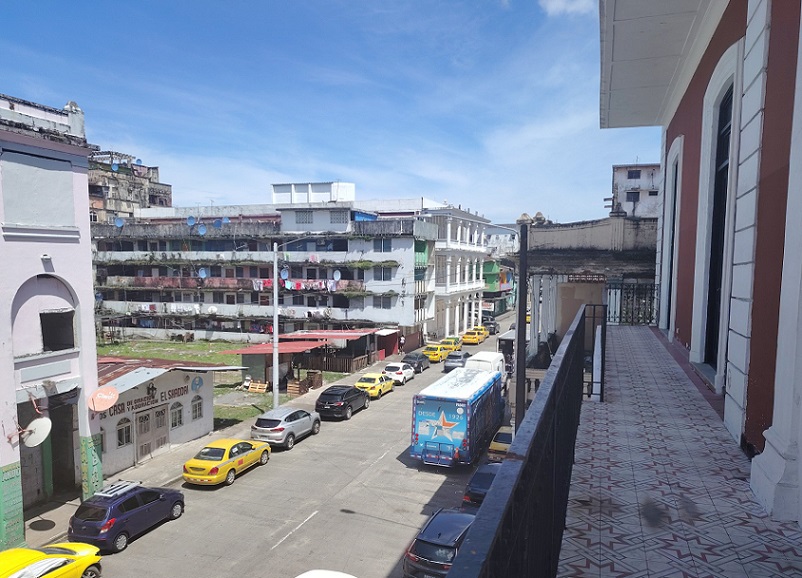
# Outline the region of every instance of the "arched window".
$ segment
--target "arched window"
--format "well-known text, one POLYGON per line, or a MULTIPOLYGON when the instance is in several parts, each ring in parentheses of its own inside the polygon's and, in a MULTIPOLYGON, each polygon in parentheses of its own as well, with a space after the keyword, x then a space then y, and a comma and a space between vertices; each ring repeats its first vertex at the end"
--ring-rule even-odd
POLYGON ((192 420, 197 420, 203 417, 203 401, 201 396, 197 395, 193 397, 191 402, 192 420))
POLYGON ((176 402, 171 405, 170 409, 171 429, 177 428, 183 425, 183 408, 182 403, 176 402))
POLYGON ((131 420, 127 418, 122 418, 117 424, 117 447, 123 447, 132 444, 132 424, 131 420))

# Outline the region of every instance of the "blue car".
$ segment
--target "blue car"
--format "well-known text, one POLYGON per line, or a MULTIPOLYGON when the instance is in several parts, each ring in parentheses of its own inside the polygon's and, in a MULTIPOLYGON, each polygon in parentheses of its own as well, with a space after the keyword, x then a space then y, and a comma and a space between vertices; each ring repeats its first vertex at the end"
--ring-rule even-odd
POLYGON ((174 520, 180 517, 184 510, 184 498, 182 492, 174 489, 145 487, 133 482, 119 481, 105 487, 81 504, 69 521, 68 536, 69 541, 89 543, 105 551, 120 552, 126 548, 130 539, 145 532, 165 520, 174 520))

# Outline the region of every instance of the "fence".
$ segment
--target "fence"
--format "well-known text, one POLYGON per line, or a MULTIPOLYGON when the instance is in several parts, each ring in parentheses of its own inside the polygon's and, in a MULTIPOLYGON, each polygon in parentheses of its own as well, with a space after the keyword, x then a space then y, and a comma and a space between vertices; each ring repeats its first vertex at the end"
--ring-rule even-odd
POLYGON ((299 366, 306 369, 344 373, 354 373, 363 369, 375 362, 378 358, 376 353, 370 353, 365 355, 353 357, 346 357, 342 356, 306 354, 302 355, 299 361, 299 366))
POLYGON ((659 285, 651 283, 632 283, 610 282, 606 286, 608 311, 608 322, 612 324, 633 325, 657 325, 658 318, 659 285))
POLYGON ((581 307, 555 355, 536 396, 522 421, 490 491, 482 504, 448 575, 454 578, 527 578, 556 576, 563 534, 582 396, 585 343, 585 308, 581 307))

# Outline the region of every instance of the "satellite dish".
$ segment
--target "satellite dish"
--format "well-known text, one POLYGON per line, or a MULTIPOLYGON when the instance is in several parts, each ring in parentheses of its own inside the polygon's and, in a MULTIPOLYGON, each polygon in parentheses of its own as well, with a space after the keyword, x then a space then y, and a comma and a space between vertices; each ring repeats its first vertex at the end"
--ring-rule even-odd
POLYGON ((142 165, 143 163, 144 162, 140 159, 136 159, 135 163, 138 165, 142 165))
POLYGON ((191 227, 195 225, 196 224, 196 220, 194 216, 188 216, 186 220, 187 225, 191 227))
POLYGON ((115 227, 120 228, 122 228, 124 225, 124 219, 120 218, 122 217, 117 217, 114 219, 114 223, 115 227))
POLYGON ((198 227, 198 234, 202 236, 206 234, 207 230, 207 228, 205 224, 200 224, 198 227))
POLYGON ((281 279, 286 280, 289 278, 289 271, 286 269, 282 269, 280 273, 280 275, 281 279))
POLYGON ((101 412, 106 410, 113 406, 117 401, 119 397, 119 392, 114 386, 104 386, 94 391, 89 398, 88 404, 91 410, 95 412, 101 412))
POLYGON ((230 221, 229 217, 223 217, 222 222, 224 224, 229 224, 230 222, 230 221))
POLYGON ((213 221, 213 227, 217 229, 218 229, 222 228, 223 222, 222 220, 218 218, 213 221))
POLYGON ((45 441, 51 431, 52 423, 50 419, 46 417, 41 417, 33 420, 20 434, 20 438, 23 444, 28 447, 34 447, 39 445, 45 441))
POLYGON ((116 172, 119 170, 119 166, 117 163, 113 163, 111 166, 111 170, 115 172, 116 172))
POLYGON ((333 273, 333 278, 336 282, 337 281, 341 280, 341 274, 339 270, 335 270, 333 273))
POLYGON ((216 306, 209 306, 207 310, 210 315, 212 315, 216 314, 218 310, 216 306))
POLYGON ((208 274, 206 269, 204 268, 200 268, 198 271, 198 277, 202 279, 208 278, 207 277, 208 274))

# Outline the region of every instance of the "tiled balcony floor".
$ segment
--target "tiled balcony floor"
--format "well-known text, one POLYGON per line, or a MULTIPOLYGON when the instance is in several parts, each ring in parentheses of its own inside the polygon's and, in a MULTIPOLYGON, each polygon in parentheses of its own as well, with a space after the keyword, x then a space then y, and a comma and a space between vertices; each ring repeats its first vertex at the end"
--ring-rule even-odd
POLYGON ((754 498, 749 485, 750 463, 708 402, 649 327, 608 326, 606 398, 604 403, 587 402, 583 404, 558 576, 695 577, 802 577, 802 531, 796 522, 773 522, 754 498))

